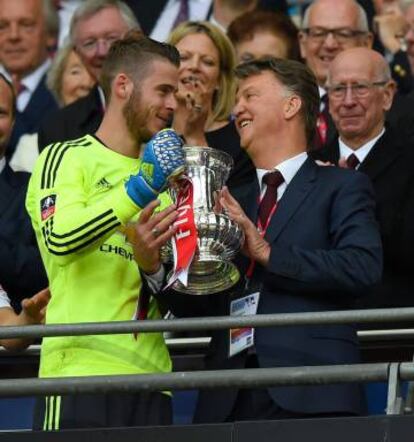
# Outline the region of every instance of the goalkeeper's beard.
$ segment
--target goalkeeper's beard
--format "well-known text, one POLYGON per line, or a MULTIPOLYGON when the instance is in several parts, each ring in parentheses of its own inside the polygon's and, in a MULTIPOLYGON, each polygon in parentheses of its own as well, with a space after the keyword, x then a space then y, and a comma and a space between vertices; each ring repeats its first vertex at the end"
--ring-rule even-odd
POLYGON ((146 125, 149 119, 150 111, 148 108, 144 109, 141 108, 141 96, 140 92, 134 90, 130 97, 128 101, 125 105, 123 109, 123 115, 124 115, 128 131, 130 135, 133 139, 137 141, 138 146, 150 140, 152 135, 146 125))

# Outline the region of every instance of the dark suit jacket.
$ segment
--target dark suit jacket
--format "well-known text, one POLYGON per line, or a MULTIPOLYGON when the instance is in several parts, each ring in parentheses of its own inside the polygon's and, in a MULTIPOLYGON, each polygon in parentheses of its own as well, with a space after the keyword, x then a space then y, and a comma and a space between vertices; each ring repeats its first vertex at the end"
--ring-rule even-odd
MULTIPOLYGON (((414 114, 412 110, 414 107, 414 92, 412 91, 406 94, 397 93, 394 97, 391 108, 386 115, 386 122, 397 131, 400 137, 409 138, 414 138, 414 114)), ((330 114, 325 114, 327 122, 327 133, 325 148, 335 142, 338 136, 338 133, 330 114)), ((310 152, 317 152, 319 149, 318 144, 315 139, 309 149, 310 152)))
POLYGON ((17 112, 15 122, 6 153, 6 158, 10 159, 15 150, 15 148, 21 135, 26 134, 36 133, 39 129, 41 123, 45 117, 58 110, 58 105, 45 83, 46 77, 45 75, 32 95, 30 100, 27 106, 23 112, 17 112))
MULTIPOLYGON (((251 281, 252 288, 261 290, 258 314, 326 311, 350 308, 356 297, 381 278, 382 256, 380 237, 375 219, 373 192, 368 178, 361 173, 330 167, 319 167, 309 158, 296 174, 279 203, 265 236, 271 247, 270 259, 266 269, 257 265, 251 281)), ((265 328, 256 328, 255 347, 260 367, 325 365, 355 363, 360 360, 354 327, 350 325, 304 326, 265 328)), ((300 413, 361 413, 365 410, 359 385, 340 385, 279 387, 267 389, 272 398, 282 408, 300 413)), ((180 295, 164 296, 177 316, 218 314, 225 315, 229 313, 229 303, 232 298, 241 296, 241 290, 235 289, 232 294, 217 294, 205 297, 180 295)), ((223 422, 230 413, 237 394, 236 390, 213 390, 200 392, 195 418, 196 422, 223 422)), ((241 368, 245 366, 245 352, 228 359, 228 331, 214 332, 206 363, 208 369, 241 368)), ((231 191, 254 222, 257 216, 259 187, 257 180, 231 191)), ((239 267, 243 276, 248 263, 245 258, 239 257, 239 267)))
POLYGON ((134 13, 145 35, 149 35, 154 27, 168 0, 153 0, 150 2, 131 0, 125 0, 125 1, 134 13))
MULTIPOLYGON (((124 0, 132 10, 141 26, 144 33, 148 35, 151 33, 155 25, 167 2, 167 0, 153 0, 150 2, 131 0, 124 0)), ((259 8, 267 10, 278 11, 286 13, 288 8, 286 0, 259 0, 259 8)), ((205 19, 209 19, 212 12, 212 8, 211 6, 205 19)))
POLYGON ((30 219, 25 208, 25 198, 27 186, 30 175, 22 172, 15 173, 7 164, 0 177, 0 283, 8 293, 14 307, 19 308, 21 300, 34 294, 48 285, 46 276, 36 242, 30 219))
MULTIPOLYGON (((401 136, 401 134, 388 125, 385 133, 376 143, 360 166, 359 171, 364 173, 371 179, 375 192, 377 217, 380 227, 384 253, 384 266, 383 283, 375 288, 370 295, 362 299, 359 305, 370 307, 413 306, 412 293, 414 283, 412 257, 401 253, 401 247, 407 242, 413 244, 413 239, 407 229, 408 225, 412 224, 412 218, 405 223, 407 201, 414 185, 414 142, 401 136)), ((338 138, 325 149, 315 154, 317 158, 337 164, 339 157, 339 151, 338 138)))
POLYGON ((95 86, 88 95, 61 109, 51 115, 43 121, 39 130, 39 151, 41 151, 48 145, 52 143, 79 138, 87 134, 94 133, 98 128, 102 120, 103 115, 103 111, 97 86, 95 86))

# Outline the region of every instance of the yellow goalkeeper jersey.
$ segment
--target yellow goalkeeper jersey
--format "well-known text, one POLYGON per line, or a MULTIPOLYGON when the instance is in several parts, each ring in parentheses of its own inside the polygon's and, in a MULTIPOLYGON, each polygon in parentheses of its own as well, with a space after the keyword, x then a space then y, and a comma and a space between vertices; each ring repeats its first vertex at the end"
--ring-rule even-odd
MULTIPOLYGON (((29 184, 26 202, 27 209, 30 214, 49 281, 52 297, 47 308, 46 323, 51 324, 133 320, 141 287, 140 276, 131 245, 122 232, 125 225, 136 217, 140 210, 127 195, 124 184, 130 175, 137 173, 140 161, 120 154, 106 147, 95 137, 88 135, 77 140, 50 145, 42 152, 37 162, 29 184)), ((140 333, 136 340, 133 334, 45 338, 41 347, 40 377, 51 377, 160 372, 171 371, 171 361, 161 333, 140 333)), ((156 301, 151 299, 148 317, 154 319, 160 317, 156 301)))

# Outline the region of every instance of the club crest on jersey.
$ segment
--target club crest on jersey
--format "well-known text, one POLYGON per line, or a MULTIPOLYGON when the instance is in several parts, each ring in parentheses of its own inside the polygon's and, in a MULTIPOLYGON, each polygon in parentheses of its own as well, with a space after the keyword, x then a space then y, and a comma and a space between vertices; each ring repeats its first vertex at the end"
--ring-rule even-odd
POLYGON ((52 215, 54 214, 55 210, 56 199, 56 195, 54 194, 46 197, 42 199, 40 203, 41 213, 41 217, 42 221, 46 220, 47 219, 52 215))

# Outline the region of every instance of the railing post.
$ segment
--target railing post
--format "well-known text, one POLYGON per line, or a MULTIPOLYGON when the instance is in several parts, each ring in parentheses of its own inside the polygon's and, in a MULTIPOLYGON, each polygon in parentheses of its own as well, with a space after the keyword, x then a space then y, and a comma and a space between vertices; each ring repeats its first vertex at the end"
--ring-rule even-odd
MULTIPOLYGON (((404 414, 413 414, 414 412, 414 381, 409 381, 408 386, 407 394, 404 406, 404 414)), ((413 362, 414 360, 414 354, 413 356, 413 362)))
POLYGON ((399 372, 400 367, 400 363, 390 363, 389 367, 388 380, 388 389, 387 400, 386 415, 399 415, 403 414, 403 399, 401 393, 401 388, 399 372))

